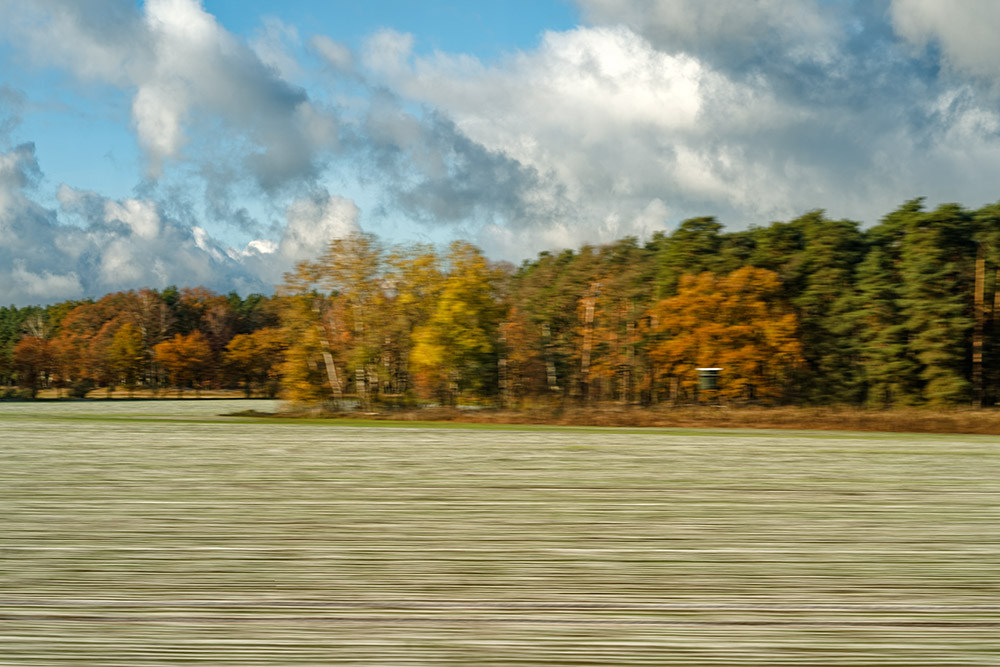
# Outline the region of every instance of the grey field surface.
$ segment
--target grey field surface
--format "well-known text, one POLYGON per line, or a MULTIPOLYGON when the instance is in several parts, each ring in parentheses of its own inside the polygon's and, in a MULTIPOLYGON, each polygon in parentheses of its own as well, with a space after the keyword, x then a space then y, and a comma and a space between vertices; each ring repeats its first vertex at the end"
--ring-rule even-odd
POLYGON ((528 665, 1000 665, 1000 445, 995 437, 594 429, 507 430, 364 427, 217 417, 238 409, 272 410, 270 402, 187 401, 0 404, 0 665, 528 665))

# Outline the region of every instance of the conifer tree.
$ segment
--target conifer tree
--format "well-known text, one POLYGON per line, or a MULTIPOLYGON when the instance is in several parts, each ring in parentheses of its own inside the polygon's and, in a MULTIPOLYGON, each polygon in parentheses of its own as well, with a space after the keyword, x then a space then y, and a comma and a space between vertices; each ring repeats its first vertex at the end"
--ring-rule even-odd
POLYGON ((974 287, 974 261, 977 251, 973 237, 973 220, 970 214, 956 205, 944 205, 932 212, 914 212, 907 217, 900 258, 900 304, 908 337, 908 345, 920 367, 919 374, 922 384, 921 397, 927 402, 940 405, 963 402, 971 398, 967 352, 973 323, 972 306, 974 287))

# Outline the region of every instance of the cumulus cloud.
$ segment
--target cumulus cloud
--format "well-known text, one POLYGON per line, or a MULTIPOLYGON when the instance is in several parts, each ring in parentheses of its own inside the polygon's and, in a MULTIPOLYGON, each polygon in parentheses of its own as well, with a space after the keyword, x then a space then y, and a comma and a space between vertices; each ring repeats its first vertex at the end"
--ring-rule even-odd
POLYGON ((747 65, 777 55, 799 61, 830 62, 836 55, 838 38, 837 25, 831 18, 831 10, 818 0, 714 0, 707 2, 700 0, 577 0, 585 17, 595 24, 604 25, 620 24, 643 36, 657 48, 669 53, 681 52, 700 55, 713 62, 731 65, 747 65))
POLYGON ((473 229, 484 224, 499 224, 516 229, 523 229, 558 217, 563 203, 560 184, 502 151, 492 150, 461 132, 450 119, 440 114, 430 113, 420 118, 404 110, 397 99, 382 94, 374 100, 366 124, 370 154, 392 204, 412 219, 431 225, 455 225, 473 229))
POLYGON ((294 48, 300 45, 301 41, 298 30, 295 26, 289 25, 274 17, 265 17, 262 22, 262 26, 251 41, 251 46, 261 62, 275 71, 281 79, 288 81, 300 76, 303 70, 292 52, 294 48))
POLYGON ((986 78, 995 83, 1000 83, 1000 41, 996 38, 1000 28, 1000 4, 991 0, 966 0, 950 3, 933 0, 892 0, 891 14, 894 27, 899 34, 916 46, 922 48, 933 42, 939 45, 947 63, 956 70, 986 78))
POLYGON ((168 217, 154 201, 132 198, 112 200, 90 191, 61 186, 57 194, 59 210, 48 209, 33 201, 32 190, 42 177, 32 144, 24 144, 0 155, 0 302, 20 305, 91 296, 141 287, 163 288, 171 284, 202 285, 219 291, 268 292, 296 260, 317 256, 329 239, 357 229, 357 209, 348 201, 322 193, 293 205, 288 211, 287 228, 279 243, 259 238, 240 251, 223 244, 197 224, 168 217))
POLYGON ((342 73, 352 73, 354 68, 354 58, 349 48, 345 45, 335 41, 324 35, 316 35, 310 41, 310 47, 331 67, 336 71, 342 73))
POLYGON ((296 200, 290 204, 286 212, 286 226, 280 242, 274 250, 290 262, 318 257, 324 250, 331 239, 342 238, 359 231, 358 220, 358 207, 350 200, 336 196, 332 196, 324 189, 320 189, 308 196, 296 200))
POLYGON ((115 85, 126 86, 134 82, 151 64, 152 55, 142 17, 133 4, 115 0, 92 0, 86 3, 61 0, 38 0, 30 3, 10 2, 0 3, 0 16, 3 20, 2 29, 8 38, 25 46, 40 62, 64 68, 75 73, 83 79, 109 82, 115 85))
POLYGON ((437 54, 424 58, 413 57, 403 36, 379 34, 365 64, 370 76, 407 99, 416 100, 438 111, 418 119, 382 98, 374 101, 367 128, 373 147, 391 146, 382 152, 381 168, 398 165, 390 159, 406 155, 409 179, 397 178, 391 184, 398 205, 415 215, 422 211, 435 220, 481 219, 487 239, 501 245, 499 226, 576 244, 583 240, 601 242, 627 234, 645 235, 666 225, 651 213, 669 208, 722 212, 742 207, 756 214, 771 214, 785 205, 773 188, 762 188, 771 173, 742 169, 745 136, 771 132, 801 121, 802 111, 779 104, 765 82, 755 87, 728 77, 689 55, 660 52, 645 38, 620 25, 546 34, 536 52, 518 54, 491 68, 467 57, 437 54))
POLYGON ((385 30, 371 37, 360 64, 373 84, 401 98, 387 105, 384 92, 374 99, 366 130, 385 173, 393 176, 386 188, 398 208, 419 219, 478 221, 471 229, 490 250, 516 259, 525 255, 527 238, 536 248, 606 241, 628 234, 644 236, 691 216, 713 214, 734 228, 789 218, 820 206, 837 215, 870 222, 910 197, 925 195, 932 200, 970 199, 973 206, 995 198, 997 136, 993 100, 959 81, 944 81, 902 49, 879 6, 805 0, 701 3, 690 0, 580 0, 591 26, 544 34, 538 47, 487 63, 464 54, 416 53, 416 37, 385 30), (424 113, 408 113, 414 101, 424 107, 424 113), (493 182, 497 190, 476 186, 493 182))
POLYGON ((231 160, 235 151, 243 172, 268 192, 304 180, 314 180, 327 153, 337 145, 337 121, 331 112, 313 103, 305 91, 282 78, 293 72, 296 65, 281 44, 298 39, 294 31, 272 19, 254 42, 256 50, 224 29, 196 0, 147 0, 140 9, 127 0, 98 0, 87 4, 66 0, 42 0, 37 3, 13 3, 3 10, 11 38, 23 42, 38 63, 63 66, 83 78, 112 84, 132 93, 131 111, 137 138, 147 157, 150 176, 159 177, 167 160, 184 158, 196 161, 210 156, 181 154, 196 129, 209 136, 222 132, 226 139, 226 160, 231 160))
POLYGON ((79 295, 83 293, 83 287, 77 274, 72 271, 62 274, 56 274, 46 269, 42 269, 37 273, 30 271, 26 266, 25 259, 16 259, 8 277, 13 287, 11 301, 25 299, 43 302, 50 300, 61 299, 68 295, 79 295))
MULTIPOLYGON (((326 159, 338 142, 338 124, 333 112, 312 101, 305 91, 286 82, 299 71, 290 50, 298 44, 297 30, 274 19, 266 20, 249 44, 229 33, 195 0, 148 0, 140 8, 128 0, 98 0, 85 4, 62 0, 41 0, 37 3, 0 4, 1 29, 39 64, 63 67, 84 82, 115 85, 131 96, 132 127, 148 161, 148 173, 158 180, 170 164, 195 166, 177 170, 161 185, 148 181, 139 188, 145 196, 115 199, 65 184, 57 189, 58 210, 39 206, 32 190, 42 178, 32 144, 25 144, 0 155, 0 300, 22 302, 86 296, 143 285, 202 284, 215 289, 268 292, 295 261, 317 254, 331 237, 357 228, 357 209, 349 200, 330 196, 316 181, 326 159), (289 206, 283 225, 266 225, 254 217, 241 202, 252 185, 277 205, 283 194, 312 193, 289 206), (232 223, 244 233, 257 235, 239 251, 217 240, 198 216, 190 191, 203 188, 202 202, 208 218, 232 223)), ((6 86, 0 89, 0 151, 17 123, 24 96, 6 86)))

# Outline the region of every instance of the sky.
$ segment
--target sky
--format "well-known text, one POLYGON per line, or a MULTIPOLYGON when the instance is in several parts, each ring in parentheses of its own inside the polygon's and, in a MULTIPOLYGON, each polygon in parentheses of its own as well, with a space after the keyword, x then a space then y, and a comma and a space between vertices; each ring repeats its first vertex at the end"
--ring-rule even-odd
POLYGON ((910 198, 977 207, 1000 200, 1000 2, 989 0, 503 0, 252 1, 248 0, 0 0, 0 304, 44 304, 131 289, 202 285, 220 292, 271 292, 298 260, 316 258, 331 239, 364 230, 388 243, 472 241, 492 258, 520 262, 538 253, 672 231, 683 219, 711 214, 731 230, 790 219, 814 209, 869 225, 910 198))

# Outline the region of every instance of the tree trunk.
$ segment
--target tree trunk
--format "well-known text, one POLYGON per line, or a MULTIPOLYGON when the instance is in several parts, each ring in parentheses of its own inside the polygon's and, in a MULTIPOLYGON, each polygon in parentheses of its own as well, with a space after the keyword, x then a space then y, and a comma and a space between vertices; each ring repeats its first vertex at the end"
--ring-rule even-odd
POLYGON ((591 355, 596 297, 600 284, 596 283, 591 285, 588 295, 584 300, 585 308, 585 318, 581 362, 581 395, 584 401, 589 401, 591 397, 590 384, 590 375, 591 355))
POLYGON ((632 399, 633 371, 635 363, 635 338, 636 324, 633 318, 634 312, 634 302, 630 302, 627 315, 626 328, 626 347, 624 375, 623 379, 622 402, 629 403, 632 399))
MULTIPOLYGON (((1000 331, 1000 268, 997 268, 994 275, 992 308, 989 314, 991 317, 991 342, 996 341, 997 336, 1000 331)), ((1000 403, 1000 363, 997 364, 995 343, 990 346, 994 361, 991 365, 989 381, 994 404, 1000 403)))
POLYGON ((500 408, 507 408, 510 404, 510 390, 508 376, 508 359, 507 340, 505 330, 507 323, 502 323, 499 329, 500 334, 499 343, 498 376, 500 408))
POLYGON ((980 244, 977 254, 975 274, 974 301, 974 320, 972 362, 973 406, 978 409, 983 407, 983 341, 985 313, 984 303, 985 291, 985 256, 983 248, 980 244))
POLYGON ((559 390, 554 362, 551 355, 551 332, 549 324, 546 322, 541 325, 544 342, 544 351, 548 388, 552 394, 558 394, 559 390))
POLYGON ((332 355, 328 350, 323 350, 322 354, 328 379, 333 393, 334 400, 339 404, 342 399, 343 390, 332 355))
POLYGON ((366 377, 364 367, 358 366, 355 370, 355 391, 357 395, 359 403, 359 408, 364 409, 368 409, 368 394, 366 384, 366 377))
MULTIPOLYGON (((325 368, 335 403, 339 407, 343 397, 343 386, 340 380, 333 357, 331 352, 332 348, 327 322, 321 322, 318 327, 320 336, 321 344, 323 348, 322 352, 325 368)), ((330 326, 336 326, 331 317, 327 316, 330 326)))

